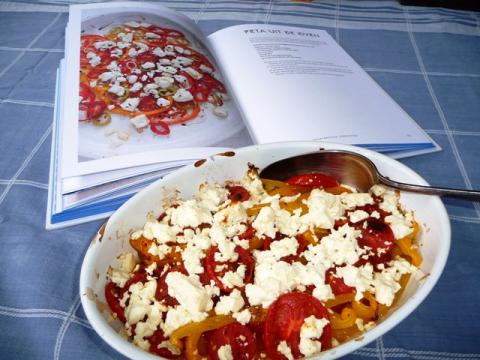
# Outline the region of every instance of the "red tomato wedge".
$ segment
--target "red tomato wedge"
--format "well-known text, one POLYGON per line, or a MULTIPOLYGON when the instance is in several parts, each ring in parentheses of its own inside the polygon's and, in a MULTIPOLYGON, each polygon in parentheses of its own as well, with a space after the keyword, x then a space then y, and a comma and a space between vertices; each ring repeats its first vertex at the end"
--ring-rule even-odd
POLYGON ((395 239, 393 232, 389 225, 379 220, 373 219, 367 220, 367 226, 364 230, 362 227, 362 234, 358 241, 359 245, 363 247, 367 246, 371 248, 374 252, 378 252, 380 248, 385 250, 379 252, 387 252, 391 251, 394 247, 394 243, 395 239))
POLYGON ((285 181, 290 185, 302 186, 314 188, 319 187, 327 188, 330 187, 335 187, 340 185, 338 181, 332 176, 320 173, 310 173, 308 174, 296 175, 285 181))
POLYGON ((168 294, 168 286, 166 280, 167 275, 171 272, 179 272, 185 275, 187 275, 186 269, 182 266, 175 267, 171 267, 158 277, 156 290, 155 295, 156 300, 163 302, 166 306, 175 306, 179 304, 177 300, 173 297, 168 294))
POLYGON ((209 337, 210 342, 209 353, 209 359, 214 360, 219 360, 218 350, 221 346, 230 345, 232 354, 234 360, 246 360, 255 359, 256 341, 253 333, 248 327, 237 322, 235 322, 213 331, 209 337))
MULTIPOLYGON (((265 348, 268 358, 275 360, 284 360, 285 356, 278 352, 277 348, 281 341, 286 341, 291 350, 293 357, 296 358, 304 357, 299 348, 300 338, 300 331, 305 319, 312 315, 319 319, 325 319, 329 320, 328 311, 316 298, 308 294, 295 292, 281 295, 277 300, 270 305, 266 316, 264 338, 265 348)), ((322 345, 322 351, 331 347, 331 327, 328 323, 323 329, 323 332, 319 340, 322 345)))
POLYGON ((175 359, 179 357, 173 354, 172 353, 168 348, 164 347, 158 347, 160 344, 168 339, 164 334, 162 330, 159 329, 155 331, 153 335, 148 338, 146 339, 148 339, 150 343, 149 352, 160 356, 169 359, 175 359))
POLYGON ((229 198, 232 202, 233 203, 246 201, 250 199, 250 194, 247 189, 246 189, 242 186, 229 186, 228 189, 229 193, 229 198))
POLYGON ((335 296, 348 293, 351 293, 355 291, 355 289, 345 284, 343 278, 335 276, 335 272, 336 272, 334 268, 330 268, 332 269, 327 270, 326 274, 325 279, 326 284, 330 285, 331 289, 335 296))
POLYGON ((238 260, 235 262, 220 262, 215 260, 215 254, 219 251, 217 246, 215 246, 210 248, 206 255, 205 262, 205 271, 211 280, 213 280, 220 289, 226 292, 230 292, 234 289, 224 285, 220 278, 224 276, 227 271, 235 271, 242 263, 246 268, 245 275, 243 283, 246 284, 251 282, 253 275, 255 262, 248 250, 246 250, 239 246, 236 246, 235 250, 238 255, 238 260), (217 266, 222 267, 220 271, 217 266))
POLYGON ((123 309, 120 304, 120 288, 117 287, 115 283, 109 282, 105 288, 105 295, 106 301, 112 313, 116 315, 120 321, 125 322, 126 320, 123 309))

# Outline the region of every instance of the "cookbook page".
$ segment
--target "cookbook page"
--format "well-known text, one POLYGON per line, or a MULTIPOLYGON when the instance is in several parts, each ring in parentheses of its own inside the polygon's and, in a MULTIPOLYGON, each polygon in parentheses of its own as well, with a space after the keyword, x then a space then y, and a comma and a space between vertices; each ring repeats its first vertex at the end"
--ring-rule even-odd
MULTIPOLYGON (((66 57, 65 115, 62 119, 61 174, 63 178, 163 162, 172 162, 199 159, 232 147, 230 139, 234 139, 237 145, 237 136, 245 127, 232 101, 228 101, 219 71, 196 24, 189 18, 156 3, 120 2, 104 3, 71 6, 66 41, 69 50, 66 57)), ((250 140, 246 132, 242 142, 249 144, 250 140)))
POLYGON ((395 144, 395 149, 435 147, 434 142, 428 136, 334 40, 326 31, 283 26, 250 24, 235 26, 220 30, 208 37, 229 83, 253 140, 258 143, 292 140, 320 140, 360 145, 375 145, 381 147, 385 144, 395 144))

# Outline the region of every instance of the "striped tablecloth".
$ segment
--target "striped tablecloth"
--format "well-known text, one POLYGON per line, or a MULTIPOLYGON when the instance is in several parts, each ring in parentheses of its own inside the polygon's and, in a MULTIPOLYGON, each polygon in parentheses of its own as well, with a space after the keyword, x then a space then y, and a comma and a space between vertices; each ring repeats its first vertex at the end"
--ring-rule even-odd
MULTIPOLYGON (((51 0, 36 2, 0 2, 0 255, 0 359, 121 359, 121 355, 112 349, 97 336, 83 314, 78 290, 79 272, 84 253, 100 222, 90 223, 50 233, 44 230, 55 77, 56 67, 63 56, 64 31, 68 16, 67 2, 51 0)), ((249 1, 215 0, 193 1, 165 1, 169 6, 193 18, 206 34, 230 25, 245 23, 266 23, 304 26, 327 30, 345 49, 443 148, 442 152, 402 160, 432 183, 450 187, 480 188, 480 13, 435 8, 401 7, 396 1, 317 1, 306 3, 277 0, 249 1)), ((353 354, 348 358, 476 359, 480 359, 480 204, 445 199, 453 230, 452 248, 446 269, 440 281, 426 301, 406 320, 386 335, 353 354)))

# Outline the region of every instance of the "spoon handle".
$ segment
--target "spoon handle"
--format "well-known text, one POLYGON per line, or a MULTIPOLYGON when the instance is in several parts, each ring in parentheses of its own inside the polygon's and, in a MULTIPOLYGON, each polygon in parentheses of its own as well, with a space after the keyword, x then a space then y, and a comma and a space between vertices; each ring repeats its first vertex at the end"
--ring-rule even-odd
POLYGON ((415 185, 398 182, 379 175, 380 182, 388 186, 402 190, 432 195, 444 196, 464 199, 474 201, 480 201, 480 191, 446 188, 427 186, 415 185))

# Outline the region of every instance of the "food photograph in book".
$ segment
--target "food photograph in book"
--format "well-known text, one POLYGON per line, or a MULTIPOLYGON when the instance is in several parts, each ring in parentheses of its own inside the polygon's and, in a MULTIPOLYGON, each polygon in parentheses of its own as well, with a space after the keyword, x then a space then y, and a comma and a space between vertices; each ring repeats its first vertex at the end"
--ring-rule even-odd
POLYGON ((78 162, 178 147, 212 146, 242 130, 243 126, 240 118, 235 115, 235 109, 214 60, 204 45, 194 36, 177 24, 156 15, 136 12, 104 14, 91 17, 86 10, 82 17, 80 48, 78 162))

